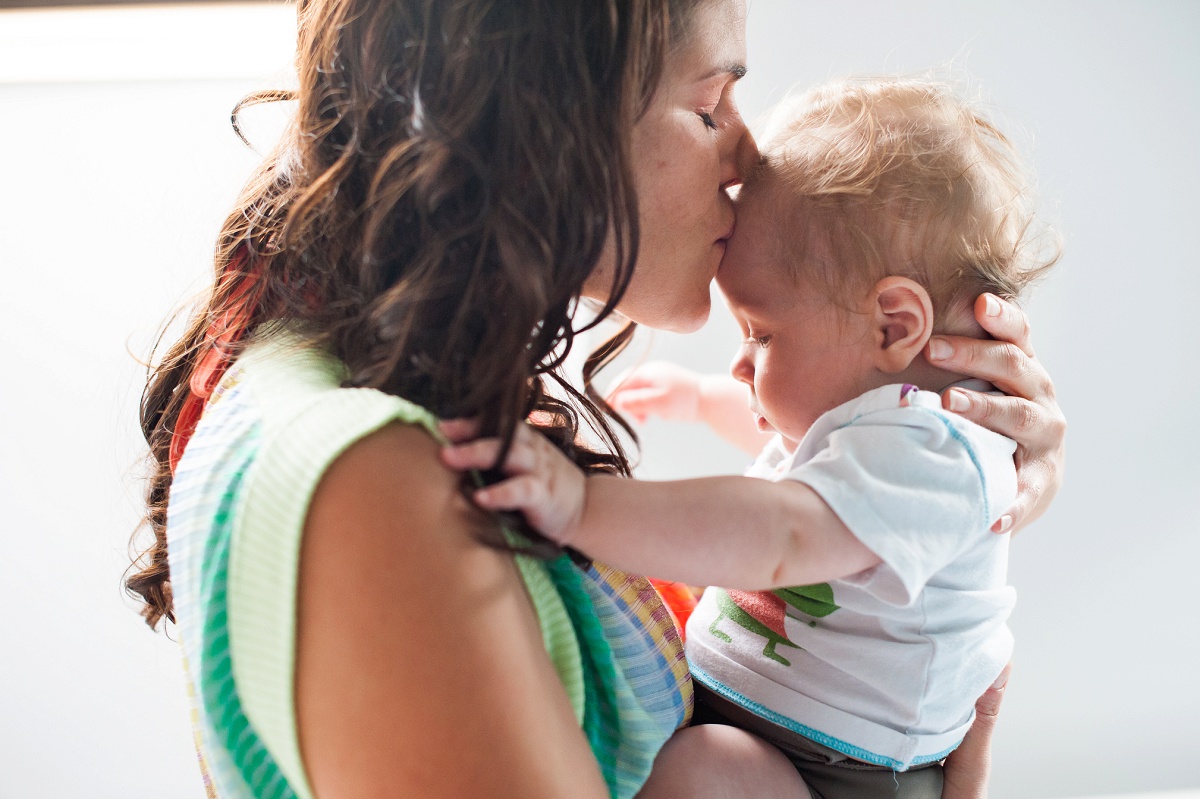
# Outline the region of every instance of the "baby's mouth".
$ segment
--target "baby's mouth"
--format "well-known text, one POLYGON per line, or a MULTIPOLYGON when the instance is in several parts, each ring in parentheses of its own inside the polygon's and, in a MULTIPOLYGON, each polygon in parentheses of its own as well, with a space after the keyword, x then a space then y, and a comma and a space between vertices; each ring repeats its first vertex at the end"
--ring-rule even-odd
POLYGON ((757 404, 751 401, 750 409, 753 415, 757 429, 761 432, 774 432, 774 428, 763 414, 757 404))

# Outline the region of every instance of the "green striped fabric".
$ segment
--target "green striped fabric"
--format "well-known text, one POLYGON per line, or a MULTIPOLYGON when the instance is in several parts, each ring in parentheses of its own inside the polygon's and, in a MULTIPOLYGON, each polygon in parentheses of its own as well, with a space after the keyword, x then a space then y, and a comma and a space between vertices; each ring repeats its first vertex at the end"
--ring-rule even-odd
MULTIPOLYGON (((170 561, 180 637, 194 694, 203 762, 208 765, 215 794, 222 799, 250 797, 312 797, 299 750, 293 702, 296 586, 301 533, 311 495, 328 465, 355 442, 395 420, 418 424, 440 439, 433 416, 402 399, 371 390, 342 388, 343 366, 286 329, 277 327, 261 333, 217 387, 179 464, 172 489, 168 522, 170 561)), ((681 648, 651 617, 659 618, 652 601, 649 612, 626 605, 631 577, 595 570, 581 571, 565 557, 548 562, 519 556, 515 559, 541 624, 544 643, 614 797, 632 797, 644 782, 654 755, 690 710, 690 683, 680 676, 681 648)))

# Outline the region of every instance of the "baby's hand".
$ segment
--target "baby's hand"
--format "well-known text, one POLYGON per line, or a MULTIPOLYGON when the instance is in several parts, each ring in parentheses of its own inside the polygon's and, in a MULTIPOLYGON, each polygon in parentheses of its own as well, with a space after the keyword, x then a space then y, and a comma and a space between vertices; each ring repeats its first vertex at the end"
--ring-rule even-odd
MULTIPOLYGON (((567 544, 579 526, 585 499, 585 475, 574 463, 527 424, 519 424, 502 470, 508 479, 473 492, 477 505, 490 510, 520 510, 533 527, 557 543, 567 544)), ((475 438, 478 434, 477 426, 471 420, 458 419, 441 422, 440 430, 452 442, 442 449, 442 461, 455 470, 492 469, 502 447, 499 438, 475 438)))
POLYGON ((630 415, 639 423, 645 423, 649 416, 654 415, 673 421, 698 421, 700 417, 701 383, 702 375, 667 361, 654 361, 636 367, 622 374, 615 380, 607 398, 610 405, 619 412, 630 415))

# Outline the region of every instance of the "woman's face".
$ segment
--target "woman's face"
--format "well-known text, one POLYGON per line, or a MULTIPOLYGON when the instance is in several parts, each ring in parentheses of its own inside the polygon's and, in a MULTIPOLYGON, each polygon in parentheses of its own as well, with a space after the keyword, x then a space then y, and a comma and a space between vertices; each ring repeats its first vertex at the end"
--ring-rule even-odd
MULTIPOLYGON (((633 130, 632 148, 641 232, 636 270, 617 310, 635 322, 659 329, 688 333, 705 324, 710 308, 709 284, 715 276, 734 226, 734 209, 726 190, 740 183, 743 174, 758 152, 733 100, 734 84, 745 72, 745 0, 707 0, 692 11, 684 41, 678 43, 666 60, 662 78, 650 107, 633 130)), ((608 298, 615 255, 610 251, 584 286, 583 295, 599 300, 608 298)))

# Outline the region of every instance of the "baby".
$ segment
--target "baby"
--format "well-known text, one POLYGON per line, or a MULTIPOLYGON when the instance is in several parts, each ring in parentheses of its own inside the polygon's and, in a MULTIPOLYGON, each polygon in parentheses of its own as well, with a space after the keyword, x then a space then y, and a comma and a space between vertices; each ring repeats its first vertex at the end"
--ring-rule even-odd
MULTIPOLYGON (((778 110, 763 139, 761 165, 740 190, 737 227, 716 278, 745 337, 725 383, 670 367, 646 368, 613 401, 641 416, 689 406, 721 435, 759 454, 745 476, 658 482, 584 476, 539 437, 522 430, 505 464, 508 480, 477 492, 482 507, 520 510, 546 536, 619 568, 694 584, 738 587, 707 590, 687 625, 687 654, 698 689, 698 719, 740 726, 784 752, 814 797, 941 796, 940 761, 958 746, 973 720, 973 703, 998 676, 1012 654, 1012 637, 1005 623, 1015 599, 1006 581, 1007 536, 996 535, 1015 496, 1014 442, 944 410, 940 393, 949 387, 992 388, 933 367, 923 354, 933 333, 985 337, 971 310, 981 293, 1013 298, 1056 259, 1039 258, 1026 186, 1009 141, 967 104, 937 84, 900 79, 849 81, 820 88, 778 110)), ((485 441, 446 450, 446 462, 458 468, 491 466, 499 445, 485 441)))

